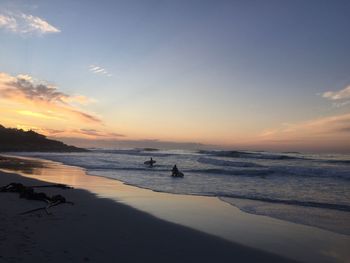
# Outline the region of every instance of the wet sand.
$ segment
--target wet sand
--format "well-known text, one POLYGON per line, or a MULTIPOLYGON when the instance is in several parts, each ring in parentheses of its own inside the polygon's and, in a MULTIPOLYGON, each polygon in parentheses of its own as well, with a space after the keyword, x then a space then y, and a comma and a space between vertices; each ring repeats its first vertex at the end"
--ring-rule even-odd
MULTIPOLYGON (((98 198, 93 194, 83 190, 45 189, 39 189, 49 195, 62 194, 75 205, 64 204, 50 209, 52 215, 47 215, 45 211, 37 212, 25 215, 19 215, 19 213, 32 209, 43 206, 42 202, 20 199, 17 193, 0 193, 1 210, 0 215, 0 261, 5 262, 134 262, 258 262, 289 262, 282 258, 236 244, 184 227, 166 222, 127 206, 108 199, 98 198)), ((11 174, 0 172, 0 186, 12 182, 20 182, 26 185, 33 185, 48 184, 36 180, 25 178, 15 174, 11 174)))

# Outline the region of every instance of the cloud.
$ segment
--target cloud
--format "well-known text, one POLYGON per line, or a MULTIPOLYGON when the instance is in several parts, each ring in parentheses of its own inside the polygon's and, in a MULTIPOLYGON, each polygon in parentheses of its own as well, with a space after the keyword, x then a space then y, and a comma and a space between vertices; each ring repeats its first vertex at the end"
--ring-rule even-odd
POLYGON ((61 134, 66 132, 65 130, 51 129, 47 129, 49 128, 44 129, 40 128, 42 129, 35 127, 37 128, 32 128, 30 129, 40 132, 38 133, 42 133, 46 135, 48 134, 53 135, 61 134))
POLYGON ((92 122, 101 123, 103 122, 97 117, 87 113, 85 113, 79 110, 71 109, 71 112, 76 113, 76 114, 81 116, 83 118, 92 122))
POLYGON ((343 132, 350 129, 347 128, 350 127, 350 114, 341 114, 343 115, 338 115, 327 117, 321 118, 303 123, 304 124, 298 125, 300 130, 302 128, 305 130, 311 130, 315 131, 316 134, 333 134, 341 131, 342 132, 343 132))
POLYGON ((282 123, 279 127, 263 130, 261 133, 236 143, 237 147, 254 150, 261 149, 279 151, 296 151, 319 152, 337 152, 350 153, 350 113, 346 113, 330 116, 317 118, 301 122, 291 123, 282 123))
POLYGON ((84 105, 93 101, 92 99, 80 95, 76 96, 71 95, 58 91, 57 87, 47 83, 39 81, 28 75, 24 75, 12 76, 3 72, 0 72, 0 98, 9 101, 17 103, 22 106, 29 106, 25 109, 17 110, 17 114, 25 115, 38 118, 55 119, 65 120, 71 118, 89 122, 102 124, 102 121, 97 117, 81 110, 75 105, 73 103, 84 105), (36 109, 36 110, 28 109, 28 107, 36 109))
POLYGON ((113 140, 125 137, 125 135, 113 132, 88 128, 74 129, 60 129, 40 128, 36 127, 34 128, 30 128, 38 132, 47 136, 53 137, 57 137, 58 136, 61 138, 81 138, 90 140, 92 139, 101 140, 113 140))
POLYGON ((106 76, 110 77, 113 75, 111 74, 107 71, 107 70, 102 67, 94 65, 90 65, 89 67, 89 71, 95 74, 105 75, 106 76))
POLYGON ((348 100, 346 101, 338 102, 334 102, 333 105, 335 108, 339 108, 343 107, 347 105, 350 105, 350 100, 348 100))
POLYGON ((95 99, 86 97, 81 95, 77 95, 73 96, 63 97, 62 100, 66 103, 75 103, 83 105, 87 105, 91 103, 95 103, 96 101, 95 99))
POLYGON ((322 96, 323 97, 327 99, 329 99, 335 101, 342 100, 346 100, 350 99, 350 85, 339 91, 328 91, 323 93, 322 96))
POLYGON ((16 19, 12 17, 0 14, 0 28, 7 28, 5 29, 9 30, 13 32, 16 32, 18 27, 16 19))
POLYGON ((62 129, 58 128, 54 128, 40 127, 28 124, 22 124, 17 124, 15 128, 26 130, 26 131, 31 130, 35 131, 48 137, 60 139, 63 138, 71 138, 87 140, 107 140, 111 141, 126 137, 125 135, 117 133, 104 130, 95 129, 89 128, 80 128, 76 129, 72 128, 66 128, 62 129))
POLYGON ((299 123, 289 124, 284 124, 279 128, 271 130, 266 130, 261 133, 259 137, 302 137, 325 136, 329 135, 332 136, 336 136, 340 132, 349 132, 350 122, 350 113, 325 117, 311 120, 299 123))
POLYGON ((8 14, 0 14, 0 28, 3 28, 11 32, 24 35, 33 34, 37 34, 41 35, 51 33, 58 33, 62 31, 50 24, 42 18, 22 13, 16 13, 14 14, 10 13, 8 14))
POLYGON ((47 114, 39 112, 35 112, 28 110, 18 110, 17 113, 22 115, 35 117, 38 118, 47 119, 51 119, 62 120, 62 119, 55 116, 50 116, 50 114, 47 114))
POLYGON ((23 78, 21 76, 17 76, 14 80, 8 83, 9 87, 3 90, 5 96, 10 96, 15 93, 23 95, 26 99, 31 100, 37 100, 49 102, 61 103, 65 103, 66 99, 67 101, 70 96, 58 91, 55 87, 45 84, 35 84, 32 80, 23 78))
POLYGON ((105 137, 114 138, 121 137, 125 137, 125 135, 120 134, 112 132, 98 131, 100 130, 92 129, 80 129, 79 132, 83 133, 83 134, 95 137, 100 137, 107 138, 105 137))

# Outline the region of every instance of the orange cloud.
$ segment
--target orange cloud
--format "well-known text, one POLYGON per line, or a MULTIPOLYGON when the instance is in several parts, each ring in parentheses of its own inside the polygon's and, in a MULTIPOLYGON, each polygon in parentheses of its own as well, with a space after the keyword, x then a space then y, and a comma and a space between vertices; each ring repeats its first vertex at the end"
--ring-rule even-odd
POLYGON ((21 107, 26 106, 31 108, 35 108, 35 110, 24 109, 16 111, 20 114, 39 118, 58 119, 76 119, 80 121, 102 124, 102 122, 98 117, 80 110, 79 107, 73 104, 78 104, 87 105, 95 100, 80 95, 74 96, 61 92, 53 85, 38 81, 27 75, 12 76, 3 72, 0 75, 0 98, 1 98, 7 101, 19 104, 21 107))
POLYGON ((69 137, 91 139, 115 139, 125 136, 108 130, 100 118, 81 109, 80 106, 85 106, 91 103, 95 102, 95 100, 82 95, 72 95, 62 92, 56 87, 44 81, 39 81, 28 75, 22 75, 14 76, 0 71, 0 123, 10 127, 15 127, 27 130, 31 129, 50 137, 60 137, 65 138, 69 137))
POLYGON ((339 137, 343 133, 350 133, 350 114, 341 114, 343 115, 338 115, 320 118, 299 123, 291 124, 284 124, 279 128, 264 131, 258 136, 262 139, 266 138, 287 137, 319 137, 339 135, 339 137))
POLYGON ((18 110, 17 113, 28 116, 36 117, 37 118, 50 119, 63 120, 57 117, 48 115, 38 112, 34 112, 27 110, 18 110))
POLYGON ((298 123, 285 123, 274 129, 265 130, 256 137, 246 141, 246 144, 254 147, 265 147, 268 149, 275 149, 279 150, 284 149, 291 149, 299 151, 324 151, 345 152, 349 152, 350 146, 350 113, 343 114, 325 117, 320 118, 298 123))
POLYGON ((26 127, 26 130, 31 129, 45 135, 50 137, 69 138, 75 138, 94 139, 98 140, 101 139, 105 140, 106 139, 118 139, 125 136, 121 134, 116 133, 102 130, 92 129, 80 128, 82 129, 61 129, 63 130, 57 129, 39 128, 37 127, 26 127))

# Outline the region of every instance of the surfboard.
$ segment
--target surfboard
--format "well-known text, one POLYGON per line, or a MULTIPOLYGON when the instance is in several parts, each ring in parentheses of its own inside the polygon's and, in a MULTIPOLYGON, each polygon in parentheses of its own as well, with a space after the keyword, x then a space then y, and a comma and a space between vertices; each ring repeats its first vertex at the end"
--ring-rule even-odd
POLYGON ((153 161, 148 160, 150 161, 145 161, 144 164, 149 165, 156 163, 157 162, 153 160, 153 161))
POLYGON ((183 173, 179 171, 177 174, 178 175, 172 175, 172 177, 177 177, 181 178, 185 176, 184 175, 183 173))

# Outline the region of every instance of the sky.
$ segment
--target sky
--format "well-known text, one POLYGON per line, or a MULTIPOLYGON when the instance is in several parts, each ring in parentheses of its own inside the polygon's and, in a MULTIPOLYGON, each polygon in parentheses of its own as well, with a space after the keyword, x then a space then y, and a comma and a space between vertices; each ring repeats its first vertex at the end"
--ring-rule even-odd
POLYGON ((230 149, 321 152, 350 152, 350 1, 332 0, 268 0, 264 1, 250 0, 210 0, 162 0, 102 1, 64 0, 60 1, 0 0, 0 125, 33 130, 76 145, 103 146, 114 146, 131 144, 179 147, 207 145, 230 149))

